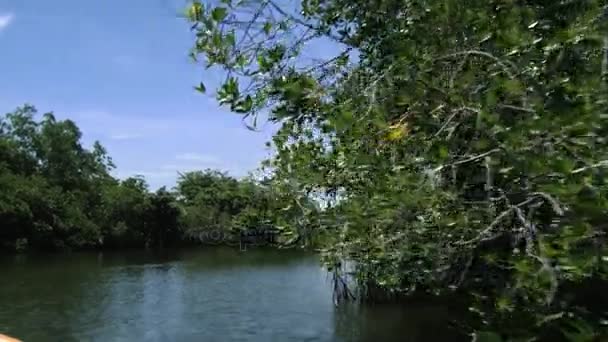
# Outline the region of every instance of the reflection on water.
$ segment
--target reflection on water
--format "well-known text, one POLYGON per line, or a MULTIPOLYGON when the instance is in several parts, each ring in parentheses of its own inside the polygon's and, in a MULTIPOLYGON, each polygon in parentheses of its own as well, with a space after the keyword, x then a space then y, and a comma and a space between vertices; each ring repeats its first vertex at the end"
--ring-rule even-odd
POLYGON ((253 249, 243 253, 236 249, 215 248, 167 252, 160 254, 138 251, 114 253, 81 253, 65 255, 31 255, 0 258, 0 331, 30 341, 372 341, 451 341, 449 333, 442 335, 448 320, 446 307, 439 305, 426 305, 414 308, 377 306, 364 308, 352 305, 335 308, 332 303, 329 276, 320 268, 316 256, 299 252, 253 249))

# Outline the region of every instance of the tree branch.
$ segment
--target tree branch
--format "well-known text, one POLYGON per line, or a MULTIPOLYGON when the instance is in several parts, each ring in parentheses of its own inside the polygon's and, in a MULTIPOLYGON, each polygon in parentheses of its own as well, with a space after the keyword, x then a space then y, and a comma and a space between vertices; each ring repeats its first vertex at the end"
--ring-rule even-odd
POLYGON ((454 166, 463 164, 476 161, 484 158, 485 157, 500 151, 499 147, 491 150, 481 154, 465 159, 457 161, 456 162, 444 165, 438 167, 433 170, 434 172, 438 172, 445 168, 446 167, 450 166, 454 166))
POLYGON ((510 70, 509 66, 514 70, 517 70, 517 66, 511 62, 507 60, 503 61, 495 56, 487 52, 476 50, 469 50, 467 51, 463 51, 450 54, 440 57, 439 57, 434 60, 440 60, 452 58, 454 57, 474 55, 485 57, 494 60, 505 72, 511 79, 515 78, 514 73, 510 70))

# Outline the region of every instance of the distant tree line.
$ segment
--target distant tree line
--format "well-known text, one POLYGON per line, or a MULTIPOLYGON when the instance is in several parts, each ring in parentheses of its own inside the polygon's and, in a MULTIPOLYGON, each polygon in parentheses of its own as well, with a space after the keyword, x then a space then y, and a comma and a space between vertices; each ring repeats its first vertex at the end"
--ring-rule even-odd
POLYGON ((57 120, 52 113, 44 114, 39 120, 34 106, 26 105, 0 117, 0 250, 8 251, 38 249, 135 248, 159 248, 205 242, 200 240, 201 233, 213 231, 222 235, 224 242, 236 239, 245 231, 270 226, 281 234, 283 244, 298 243, 299 235, 292 224, 302 212, 295 207, 284 210, 290 201, 300 200, 281 191, 280 196, 269 184, 248 179, 238 180, 218 171, 209 170, 181 174, 174 192, 163 188, 151 192, 143 178, 133 177, 122 180, 112 177, 110 173, 114 166, 104 147, 97 141, 88 149, 81 144, 81 131, 72 120, 57 120))

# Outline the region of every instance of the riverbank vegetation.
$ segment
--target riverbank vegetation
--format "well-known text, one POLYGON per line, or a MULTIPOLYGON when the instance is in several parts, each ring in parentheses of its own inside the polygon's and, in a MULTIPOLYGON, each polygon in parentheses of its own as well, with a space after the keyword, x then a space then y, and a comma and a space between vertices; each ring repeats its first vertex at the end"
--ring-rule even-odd
MULTIPOLYGON (((356 293, 340 285, 345 298, 395 300, 419 292, 438 293, 461 292, 468 296, 475 319, 462 326, 476 341, 523 340, 597 341, 608 325, 608 306, 600 288, 606 288, 608 254, 605 244, 607 209, 608 121, 608 9, 604 0, 545 1, 463 0, 303 0, 296 3, 271 0, 237 1, 225 0, 209 3, 193 2, 185 12, 196 37, 190 57, 210 68, 217 67, 227 72, 226 81, 217 88, 217 100, 239 114, 254 130, 257 122, 266 118, 280 127, 273 140, 276 156, 267 163, 276 184, 322 199, 328 208, 313 220, 322 221, 324 258, 341 281, 352 270, 356 293), (316 49, 322 58, 312 60, 306 49, 316 49), (347 264, 354 269, 341 272, 347 264)), ((205 93, 205 82, 195 88, 205 93)))
POLYGON ((306 210, 317 210, 313 203, 293 196, 288 192, 276 192, 267 184, 249 178, 235 179, 221 172, 212 170, 190 172, 180 175, 175 190, 160 189, 151 192, 143 178, 137 177, 119 180, 110 175, 114 166, 104 147, 96 142, 89 149, 82 145, 80 131, 74 122, 67 120, 57 120, 51 112, 38 117, 35 107, 27 105, 0 117, 0 248, 5 251, 36 249, 86 249, 142 247, 159 248, 188 244, 240 242, 241 237, 251 237, 255 240, 269 229, 276 230, 276 241, 269 241, 286 246, 303 244, 302 235, 296 229, 303 227, 300 217, 303 209, 294 203, 306 203, 306 210), (291 209, 285 207, 290 203, 294 204, 291 209))

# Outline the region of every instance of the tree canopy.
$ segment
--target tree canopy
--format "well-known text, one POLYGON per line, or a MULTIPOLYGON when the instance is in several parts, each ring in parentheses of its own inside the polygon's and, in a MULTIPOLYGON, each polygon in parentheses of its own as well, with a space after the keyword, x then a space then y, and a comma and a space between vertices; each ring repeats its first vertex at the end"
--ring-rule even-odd
MULTIPOLYGON (((206 4, 194 0, 185 13, 196 36, 191 57, 208 67, 226 70, 227 78, 216 90, 218 101, 244 117, 252 128, 264 116, 281 127, 272 140, 276 154, 267 164, 274 174, 273 181, 303 194, 317 193, 329 206, 322 214, 325 258, 331 268, 353 262, 359 298, 397 298, 419 290, 437 293, 462 290, 471 295, 472 309, 479 315, 470 328, 477 338, 562 338, 585 342, 598 336, 606 324, 606 307, 579 300, 580 289, 591 283, 605 284, 607 255, 605 244, 607 204, 606 172, 607 158, 608 5, 602 0, 545 1, 463 0, 303 0, 297 3, 268 0, 240 1, 225 0, 206 4), (302 55, 315 40, 339 50, 333 57, 309 60, 302 55)), ((207 91, 204 82, 196 90, 207 91)))
POLYGON ((0 247, 4 250, 110 248, 144 247, 163 248, 187 244, 238 242, 242 232, 264 229, 275 229, 283 237, 275 242, 284 244, 302 244, 298 231, 292 230, 298 211, 281 210, 292 198, 283 191, 280 195, 268 186, 251 178, 236 179, 216 170, 195 171, 181 175, 174 190, 160 189, 151 191, 143 178, 136 176, 121 180, 115 178, 110 174, 114 166, 104 147, 97 141, 88 149, 81 144, 81 133, 75 123, 69 120, 57 120, 52 113, 43 114, 40 120, 34 106, 26 105, 0 117, 0 233, 0 247), (215 242, 200 238, 204 232, 213 232, 223 238, 215 242))

